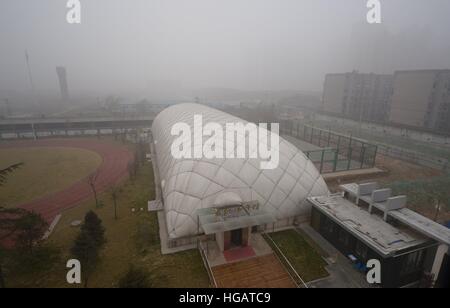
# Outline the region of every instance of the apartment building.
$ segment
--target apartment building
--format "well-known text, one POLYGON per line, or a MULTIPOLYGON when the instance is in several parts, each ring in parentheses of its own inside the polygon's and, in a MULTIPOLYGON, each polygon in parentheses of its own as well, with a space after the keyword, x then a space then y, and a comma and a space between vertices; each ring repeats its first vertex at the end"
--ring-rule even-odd
POLYGON ((393 76, 391 75, 365 74, 354 71, 349 73, 333 74, 328 74, 325 79, 322 106, 322 111, 326 113, 347 117, 352 119, 378 122, 383 123, 388 121, 389 117, 389 103, 392 92, 393 76))
POLYGON ((399 71, 394 74, 393 91, 391 102, 389 120, 391 123, 414 127, 424 128, 439 132, 450 133, 450 70, 416 70, 414 71, 399 71))

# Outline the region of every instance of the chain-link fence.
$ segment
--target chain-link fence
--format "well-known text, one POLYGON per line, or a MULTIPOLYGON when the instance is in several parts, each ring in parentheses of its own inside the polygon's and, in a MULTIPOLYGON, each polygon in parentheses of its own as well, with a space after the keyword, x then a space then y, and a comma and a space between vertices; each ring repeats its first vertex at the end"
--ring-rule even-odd
POLYGON ((428 141, 419 141, 414 139, 390 135, 388 129, 383 132, 365 129, 361 130, 350 125, 345 125, 336 120, 327 121, 315 119, 314 124, 315 127, 319 126, 336 132, 347 133, 354 133, 359 137, 369 140, 378 146, 378 154, 384 156, 409 162, 415 164, 440 170, 450 173, 450 147, 446 144, 440 145, 434 142, 428 141))
POLYGON ((375 166, 375 161, 378 147, 363 140, 339 134, 307 125, 292 121, 284 121, 280 123, 280 129, 282 134, 286 134, 321 148, 316 150, 304 151, 307 156, 316 166, 321 173, 330 173, 340 171, 371 168, 375 166))

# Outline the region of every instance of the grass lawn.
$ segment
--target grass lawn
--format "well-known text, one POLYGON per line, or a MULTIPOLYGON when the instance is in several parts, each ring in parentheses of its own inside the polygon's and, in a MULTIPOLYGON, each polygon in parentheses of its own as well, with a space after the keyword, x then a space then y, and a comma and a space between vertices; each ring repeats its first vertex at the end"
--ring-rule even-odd
POLYGON ((319 253, 298 233, 293 229, 268 234, 277 245, 295 269, 305 282, 311 281, 328 276, 328 272, 325 270, 326 262, 321 257, 319 253))
POLYGON ((97 153, 82 149, 75 148, 53 147, 38 147, 34 148, 22 148, 0 149, 0 169, 16 163, 22 162, 25 164, 9 176, 8 180, 4 186, 0 187, 0 205, 7 207, 12 207, 61 190, 69 187, 74 183, 84 178, 88 175, 100 165, 102 159, 97 153))
POLYGON ((73 220, 82 220, 87 210, 94 210, 102 220, 105 227, 107 242, 101 252, 101 259, 95 271, 89 279, 89 287, 116 287, 119 279, 128 269, 131 264, 141 267, 146 268, 151 275, 155 287, 209 287, 209 279, 197 249, 169 255, 161 255, 156 214, 147 212, 147 201, 152 199, 154 195, 153 173, 151 164, 145 164, 140 170, 136 179, 132 182, 128 180, 122 184, 118 200, 118 220, 114 219, 113 203, 108 192, 103 192, 100 196, 103 206, 97 210, 92 199, 71 210, 64 212, 61 220, 55 229, 49 240, 49 244, 59 247, 61 251, 61 258, 48 270, 28 276, 24 275, 14 278, 10 276, 9 281, 10 286, 40 287, 75 287, 66 283, 66 261, 71 258, 69 251, 80 228, 69 226, 73 220), (145 211, 140 211, 141 207, 145 211), (133 207, 136 211, 132 212, 133 207))

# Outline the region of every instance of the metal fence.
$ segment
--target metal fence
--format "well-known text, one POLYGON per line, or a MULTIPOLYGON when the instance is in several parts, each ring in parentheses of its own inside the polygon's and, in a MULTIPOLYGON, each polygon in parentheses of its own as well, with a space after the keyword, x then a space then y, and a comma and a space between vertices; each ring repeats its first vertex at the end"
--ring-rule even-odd
POLYGON ((212 270, 211 266, 208 260, 207 253, 204 247, 203 246, 202 242, 199 241, 198 244, 199 251, 204 264, 204 266, 207 271, 208 276, 210 281, 210 283, 213 288, 217 288, 218 286, 213 273, 212 270))
POLYGON ((366 127, 361 130, 355 128, 355 125, 350 125, 354 121, 341 119, 323 120, 314 119, 314 125, 340 132, 349 132, 353 131, 358 134, 358 138, 363 138, 372 142, 378 146, 378 155, 385 156, 419 165, 436 169, 446 172, 450 172, 450 151, 449 144, 445 138, 441 136, 427 133, 424 133, 402 129, 399 136, 400 129, 388 126, 379 126, 372 124, 362 124, 366 127))
POLYGON ((286 134, 318 147, 321 149, 304 151, 307 156, 316 166, 321 173, 329 173, 341 171, 371 168, 375 166, 375 162, 378 146, 357 138, 340 134, 292 121, 285 121, 280 123, 280 127, 281 133, 286 134))

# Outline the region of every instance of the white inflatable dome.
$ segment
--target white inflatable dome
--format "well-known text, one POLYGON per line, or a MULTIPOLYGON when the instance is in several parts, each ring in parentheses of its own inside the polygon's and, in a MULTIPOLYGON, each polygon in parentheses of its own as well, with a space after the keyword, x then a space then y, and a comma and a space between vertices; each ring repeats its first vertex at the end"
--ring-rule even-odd
POLYGON ((203 125, 209 122, 220 123, 224 128, 226 123, 247 122, 218 110, 197 104, 178 104, 170 107, 162 111, 154 120, 152 128, 154 143, 156 151, 156 164, 159 170, 167 229, 170 238, 178 238, 197 234, 197 221, 196 210, 198 209, 231 203, 247 202, 257 200, 261 209, 270 213, 278 220, 284 220, 301 215, 309 214, 310 207, 305 199, 310 196, 326 195, 329 191, 323 179, 311 161, 296 147, 280 137, 279 148, 279 163, 277 168, 270 170, 260 169, 260 159, 254 158, 223 158, 175 159, 171 154, 172 143, 178 136, 171 136, 171 129, 174 124, 182 122, 193 127, 194 115, 203 115, 203 125))

